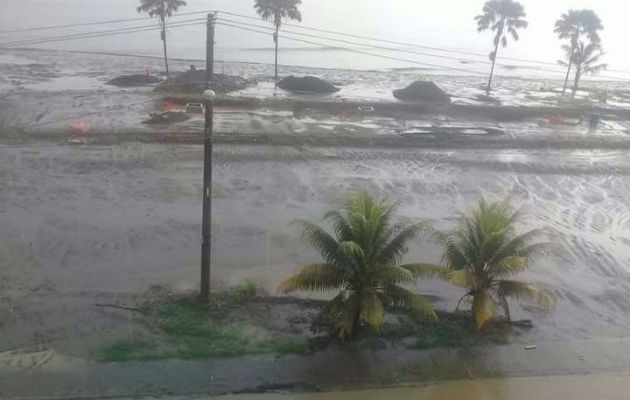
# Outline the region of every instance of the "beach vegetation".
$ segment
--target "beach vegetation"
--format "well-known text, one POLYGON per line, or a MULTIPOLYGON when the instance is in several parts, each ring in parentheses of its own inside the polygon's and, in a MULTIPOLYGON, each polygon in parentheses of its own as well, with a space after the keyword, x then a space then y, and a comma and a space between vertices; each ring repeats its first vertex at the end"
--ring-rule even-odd
POLYGON ((355 336, 361 325, 365 323, 377 331, 383 322, 385 311, 388 306, 408 309, 430 320, 438 319, 432 305, 424 298, 401 286, 412 283, 420 277, 442 273, 444 268, 429 264, 399 264, 408 250, 407 244, 428 227, 426 221, 407 224, 396 224, 394 220, 397 209, 396 205, 385 200, 377 201, 369 193, 361 192, 345 199, 340 208, 326 213, 323 219, 332 225, 334 234, 309 221, 301 219, 294 222, 301 230, 302 239, 321 254, 323 261, 301 267, 298 272, 281 283, 279 290, 284 293, 299 291, 328 291, 339 290, 338 294, 323 307, 319 319, 334 327, 335 332, 339 338, 346 339, 355 336))
POLYGON ((490 0, 485 3, 483 7, 483 13, 475 17, 477 24, 477 28, 479 32, 490 30, 495 32, 493 41, 494 49, 489 55, 492 65, 486 89, 486 93, 490 91, 499 45, 506 48, 508 41, 508 33, 515 41, 519 40, 518 30, 527 28, 528 22, 523 19, 525 16, 524 7, 518 2, 511 0, 490 0))

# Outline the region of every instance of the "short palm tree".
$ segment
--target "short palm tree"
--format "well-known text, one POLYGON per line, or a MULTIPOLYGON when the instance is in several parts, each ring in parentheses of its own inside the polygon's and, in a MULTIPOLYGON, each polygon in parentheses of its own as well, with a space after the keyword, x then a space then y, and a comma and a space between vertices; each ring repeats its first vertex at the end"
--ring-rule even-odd
MULTIPOLYGON (((569 39, 570 54, 574 54, 579 45, 580 39, 588 38, 591 43, 599 43, 600 39, 598 31, 604 29, 600 19, 592 10, 585 9, 583 10, 570 10, 566 13, 562 14, 561 18, 556 21, 554 31, 560 39, 569 39)), ((563 87, 562 96, 565 93, 570 72, 573 62, 573 56, 568 56, 567 71, 563 87)), ((566 44, 563 47, 566 53, 566 44)))
POLYGON ((477 327, 481 328, 495 313, 495 304, 502 304, 507 319, 511 320, 507 298, 531 300, 545 309, 551 306, 552 300, 549 295, 529 284, 509 279, 519 272, 527 268, 528 264, 534 257, 543 254, 549 247, 549 243, 536 242, 542 231, 534 230, 520 235, 516 234, 515 226, 520 214, 512 211, 507 203, 489 203, 481 198, 476 209, 469 213, 461 216, 458 226, 451 232, 436 234, 444 247, 443 263, 451 271, 445 275, 449 281, 467 290, 457 304, 457 310, 463 298, 473 297, 472 311, 477 327))
POLYGON ((288 18, 292 20, 301 21, 301 14, 298 7, 301 3, 301 0, 255 0, 254 7, 262 19, 274 22, 275 30, 273 36, 275 47, 275 81, 276 87, 278 82, 278 37, 279 31, 283 18, 288 18))
POLYGON ((578 41, 577 47, 573 48, 568 45, 563 46, 565 53, 565 57, 567 61, 561 60, 558 62, 562 65, 567 66, 572 64, 575 65, 575 72, 574 83, 572 89, 573 95, 578 89, 579 82, 583 74, 595 74, 604 69, 607 68, 607 64, 598 62, 603 54, 601 46, 599 43, 590 43, 586 45, 582 41, 578 41))
POLYGON ((187 5, 186 1, 182 0, 140 0, 140 4, 137 8, 138 13, 145 12, 152 18, 157 16, 159 19, 161 31, 161 39, 163 42, 163 47, 165 66, 167 77, 169 76, 169 71, 167 55, 166 30, 166 18, 172 16, 179 8, 187 5))
POLYGON ((360 193, 347 199, 340 209, 328 212, 323 218, 332 224, 334 235, 313 223, 303 220, 295 221, 302 228, 302 238, 321 253, 324 262, 303 266, 297 273, 286 280, 279 286, 280 292, 341 290, 324 308, 320 316, 334 326, 339 337, 343 339, 355 335, 363 319, 370 326, 377 329, 381 326, 386 306, 398 306, 408 308, 427 318, 437 319, 431 303, 399 285, 414 282, 418 277, 438 274, 444 268, 427 264, 397 265, 407 252, 406 243, 420 233, 426 224, 418 223, 405 226, 392 224, 396 206, 386 201, 376 202, 369 194, 360 193))
POLYGON ((490 91, 491 84, 500 42, 503 48, 507 46, 507 36, 508 32, 516 42, 519 38, 517 29, 525 28, 529 25, 523 18, 525 14, 523 6, 519 3, 512 0, 490 0, 485 3, 483 9, 483 13, 475 17, 477 23, 478 31, 481 32, 490 29, 496 32, 494 39, 494 51, 490 53, 489 57, 492 62, 492 66, 486 90, 486 93, 490 91))

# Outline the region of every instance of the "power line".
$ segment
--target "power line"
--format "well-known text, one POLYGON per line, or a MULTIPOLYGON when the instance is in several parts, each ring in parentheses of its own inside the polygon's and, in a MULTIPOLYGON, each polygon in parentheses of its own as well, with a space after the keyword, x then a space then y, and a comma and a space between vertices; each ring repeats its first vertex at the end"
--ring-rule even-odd
MULTIPOLYGON (((443 52, 453 53, 486 58, 486 54, 477 53, 460 50, 419 45, 414 43, 409 43, 346 33, 290 23, 284 23, 285 26, 331 34, 397 45, 443 52)), ((0 30, 0 33, 11 33, 37 31, 70 28, 84 26, 111 24, 136 21, 143 21, 151 18, 146 17, 134 18, 71 24, 39 27, 34 27, 18 29, 0 30)), ((188 15, 205 14, 212 12, 217 12, 237 17, 259 21, 260 19, 252 16, 226 11, 221 11, 205 10, 202 11, 179 13, 172 16, 172 18, 180 17, 188 15)), ((544 65, 558 67, 557 63, 544 61, 500 56, 496 58, 499 59, 544 65)), ((426 53, 418 54, 438 58, 448 58, 447 56, 433 55, 426 53)), ((630 74, 630 71, 608 69, 609 72, 624 73, 630 74)), ((397 51, 406 52, 415 54, 398 48, 397 51)), ((488 64, 488 62, 476 61, 473 62, 488 64)), ((330 40, 336 40, 331 38, 326 38, 330 40)), ((29 42, 37 39, 30 39, 29 42)), ((614 79, 621 79, 618 76, 614 79)), ((291 33, 298 34, 296 31, 291 33)), ((454 56, 452 59, 457 60, 454 56)))
MULTIPOLYGON (((432 54, 397 48, 362 43, 340 39, 303 33, 292 31, 282 30, 282 32, 300 36, 336 41, 342 43, 357 45, 359 46, 405 53, 454 60, 459 61, 472 62, 489 65, 489 62, 466 59, 448 56, 432 54)), ((274 30, 276 28, 254 24, 251 24, 223 18, 218 18, 217 21, 226 21, 226 22, 238 24, 250 27, 259 28, 270 30, 274 30)))
MULTIPOLYGON (((103 21, 99 21, 91 22, 60 25, 47 26, 41 27, 36 27, 16 29, 0 30, 0 34, 26 32, 48 30, 63 29, 84 26, 88 26, 110 24, 122 23, 127 22, 144 21, 152 19, 151 17, 140 17, 138 18, 122 19, 103 21)), ((214 12, 210 10, 205 11, 180 13, 171 16, 171 18, 175 18, 188 15, 203 14, 214 12)))
MULTIPOLYGON (((283 23, 283 25, 302 29, 311 30, 319 32, 361 39, 411 47, 431 50, 475 56, 487 58, 487 54, 476 53, 459 50, 436 47, 426 46, 405 42, 395 41, 366 36, 351 34, 301 25, 288 23, 283 23)), ((524 62, 553 66, 557 66, 558 64, 554 62, 508 57, 498 56, 497 59, 524 62)), ((260 21, 260 18, 253 17, 241 14, 220 10, 216 12, 243 18, 260 21)), ((609 72, 630 73, 630 71, 624 70, 615 70, 610 69, 609 72)))
MULTIPOLYGON (((144 25, 103 31, 98 31, 57 36, 28 39, 0 43, 0 46, 31 45, 87 38, 93 38, 123 34, 158 30, 162 28, 152 25, 144 25)), ((289 34, 339 42, 349 44, 378 49, 454 60, 462 62, 471 62, 489 64, 488 62, 433 54, 358 42, 291 31, 283 31, 289 34)), ((485 72, 456 68, 393 57, 340 47, 346 51, 382 58, 407 62, 432 67, 476 74, 485 75, 485 72)), ((184 26, 201 25, 205 23, 205 18, 196 18, 172 23, 166 27, 174 28, 184 26)), ((274 28, 222 18, 219 20, 230 22, 241 26, 225 25, 243 29, 242 25, 269 30, 274 28)), ((288 39, 323 46, 328 46, 324 44, 302 40, 288 36, 283 36, 288 39)), ((598 76, 605 78, 626 81, 622 78, 600 75, 598 76)), ((348 36, 358 36, 311 28, 321 31, 348 36)), ((537 68, 545 72, 557 73, 561 71, 551 71, 537 68)), ((267 35, 271 32, 250 31, 267 35)), ((292 24, 285 24, 307 29, 312 29, 292 24)), ((183 15, 198 14, 202 12, 179 14, 183 15)), ((522 66, 520 67, 533 69, 537 67, 522 66)), ((109 23, 114 21, 105 21, 102 23, 109 23)), ((392 41, 380 40, 387 43, 392 41)), ((250 19, 258 19, 251 17, 246 17, 250 19)), ((228 14, 235 13, 222 12, 228 14)))
MULTIPOLYGON (((407 59, 371 53, 339 46, 339 48, 349 52, 371 56, 398 61, 401 61, 434 68, 443 69, 476 74, 484 76, 488 74, 482 72, 457 68, 421 62, 416 60, 407 59)), ((226 26, 257 33, 269 35, 269 32, 262 31, 226 23, 218 22, 217 25, 226 26)), ((329 47, 329 45, 320 42, 316 42, 282 35, 278 35, 280 37, 291 40, 320 46, 329 47)))
MULTIPOLYGON (((346 51, 383 58, 414 63, 421 65, 444 69, 448 69, 463 72, 469 72, 475 74, 485 75, 487 73, 473 70, 468 70, 434 64, 424 63, 419 61, 387 56, 379 54, 369 53, 344 47, 338 47, 346 51)), ((378 49, 421 55, 428 55, 423 53, 381 46, 370 45, 357 42, 313 35, 284 30, 283 33, 304 36, 356 45, 378 49)), ((221 25, 239 28, 246 30, 241 26, 253 27, 271 30, 275 28, 240 22, 219 17, 218 21, 229 21, 238 25, 226 24, 219 24, 221 25)), ((281 36, 290 40, 301 41, 306 43, 315 44, 322 46, 328 46, 322 43, 317 43, 281 35, 281 36)), ((543 72, 552 73, 560 73, 563 71, 557 70, 547 70, 536 67, 531 67, 543 72)), ((461 61, 466 61, 479 62, 475 60, 469 60, 452 57, 445 56, 441 57, 461 61)), ((623 80, 622 78, 602 75, 600 77, 617 80, 623 80)), ((252 28, 250 31, 268 35, 270 32, 259 31, 252 28)), ((497 65, 506 65, 502 64, 497 63, 497 65)), ((526 65, 521 68, 527 68, 526 65)))
MULTIPOLYGON (((4 42, 0 43, 0 47, 8 46, 41 44, 45 43, 62 41, 89 38, 108 36, 131 33, 159 30, 162 28, 161 27, 153 25, 147 25, 110 30, 89 32, 83 33, 40 38, 26 39, 8 42, 4 42)), ((168 28, 175 28, 185 26, 198 25, 205 24, 205 17, 177 22, 166 26, 168 28)))

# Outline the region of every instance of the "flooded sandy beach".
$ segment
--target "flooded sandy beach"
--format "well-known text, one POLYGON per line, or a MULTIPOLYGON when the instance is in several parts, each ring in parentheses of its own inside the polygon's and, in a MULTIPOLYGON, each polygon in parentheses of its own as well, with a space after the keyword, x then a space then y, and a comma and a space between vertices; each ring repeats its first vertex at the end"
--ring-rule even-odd
MULTIPOLYGON (((316 108, 315 99, 304 99, 299 111, 281 106, 298 98, 273 91, 268 65, 226 63, 224 71, 254 79, 258 83, 228 98, 266 100, 263 107, 218 106, 215 121, 217 132, 213 166, 212 283, 218 288, 250 279, 275 294, 278 283, 300 265, 320 260, 317 254, 303 245, 291 223, 297 217, 321 222, 321 216, 346 193, 363 189, 399 202, 402 220, 431 219, 438 228, 452 228, 455 214, 471 206, 482 195, 492 200, 509 199, 527 214, 522 229, 542 228, 556 245, 552 253, 523 274, 523 278, 553 292, 558 302, 549 314, 525 305, 511 304, 514 319, 531 319, 535 327, 511 338, 517 357, 511 373, 532 375, 536 368, 519 363, 524 345, 533 343, 553 349, 576 340, 580 351, 605 348, 592 365, 559 350, 548 359, 566 361, 569 374, 604 370, 611 359, 626 363, 630 321, 630 158, 627 84, 596 83, 569 105, 557 102, 558 81, 499 79, 496 95, 512 116, 500 118, 474 97, 481 92, 479 78, 436 76, 435 81, 452 93, 462 95, 448 113, 359 113, 355 104, 377 102, 396 105, 390 91, 418 77, 416 72, 316 70, 319 76, 338 80, 343 88, 338 96, 321 101, 343 110, 333 115, 316 108), (586 120, 596 109, 603 117, 597 129, 590 129, 586 120)), ((115 75, 160 68, 161 59, 85 54, 73 55, 71 66, 65 59, 68 53, 26 51, 1 53, 0 122, 0 325, 2 332, 0 360, 13 350, 88 358, 96 345, 111 337, 123 337, 138 329, 131 316, 95 309, 94 302, 139 303, 148 289, 165 286, 176 294, 196 289, 199 272, 202 170, 201 116, 194 116, 180 124, 155 128, 142 124, 150 112, 164 109, 165 99, 148 88, 119 89, 104 84, 115 75)), ((451 396, 461 392, 513 397, 534 380, 506 383, 461 383, 395 394, 401 396, 451 396)), ((438 280, 423 280, 414 288, 431 297, 438 310, 453 310, 462 291, 438 280)), ((439 262, 439 248, 427 239, 412 243, 406 261, 439 262)), ((552 395, 578 384, 568 378, 561 383, 540 384, 552 395)), ((51 362, 40 372, 45 380, 58 373, 51 362)), ((173 61, 174 68, 187 69, 192 60, 173 61)), ((512 360, 512 354, 497 352, 496 361, 512 360)), ((315 69, 299 68, 282 72, 312 73, 315 69)), ((267 364, 255 367, 259 377, 267 364)))
MULTIPOLYGON (((527 228, 544 227, 557 245, 552 256, 536 264, 527 273, 527 279, 551 289, 558 299, 555 310, 548 314, 525 308, 515 308, 517 317, 535 320, 534 337, 559 338, 614 337, 627 336, 629 303, 630 223, 627 197, 630 172, 626 150, 490 150, 324 148, 304 146, 220 145, 215 149, 213 197, 213 282, 226 285, 248 277, 273 291, 280 280, 300 265, 317 260, 317 255, 303 246, 289 222, 298 217, 316 220, 345 192, 364 189, 399 202, 404 219, 433 219, 439 228, 451 227, 455 213, 471 205, 480 195, 500 199, 507 197, 528 212, 527 228)), ((130 143, 112 146, 56 145, 50 143, 0 147, 2 186, 0 208, 2 223, 4 304, 15 311, 4 315, 7 343, 18 345, 32 340, 24 336, 15 313, 33 301, 32 295, 55 298, 73 293, 136 292, 166 282, 182 290, 196 287, 200 241, 199 226, 202 150, 201 146, 130 143), (9 320, 19 324, 13 332, 9 320)), ((422 281, 422 292, 439 298, 438 309, 452 309, 460 292, 442 282, 422 281)), ((438 248, 424 240, 413 245, 407 260, 438 261, 438 248)))

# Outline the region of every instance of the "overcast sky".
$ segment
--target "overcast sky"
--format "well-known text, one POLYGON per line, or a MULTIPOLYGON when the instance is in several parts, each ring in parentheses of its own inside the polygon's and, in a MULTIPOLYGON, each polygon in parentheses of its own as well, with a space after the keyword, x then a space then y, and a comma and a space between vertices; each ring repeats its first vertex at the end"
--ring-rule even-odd
MULTIPOLYGON (((473 17, 480 13, 484 2, 475 0, 445 0, 437 1, 403 0, 303 0, 302 11, 304 25, 425 45, 453 48, 485 53, 491 50, 491 33, 477 33, 473 17)), ((606 56, 605 61, 614 69, 630 70, 630 0, 522 0, 530 27, 521 33, 521 39, 518 43, 511 42, 499 55, 548 61, 556 61, 560 55, 560 43, 553 33, 554 22, 561 14, 569 9, 591 8, 599 15, 605 28, 601 35, 606 56)), ((2 0, 3 10, 0 14, 0 21, 3 29, 121 18, 132 18, 137 16, 135 9, 137 2, 133 0, 2 0)), ((253 0, 188 0, 189 5, 181 12, 211 9, 229 10, 254 16, 253 0)), ((234 45, 269 46, 267 38, 258 38, 241 32, 233 38, 234 45)), ((87 45, 74 42, 62 42, 52 46, 58 48, 87 45)), ((109 29, 109 26, 100 26, 89 30, 109 29)), ((54 34, 65 34, 54 30, 54 34)), ((40 37, 45 32, 37 32, 40 37)), ((7 36, 0 35, 1 40, 7 36)))

